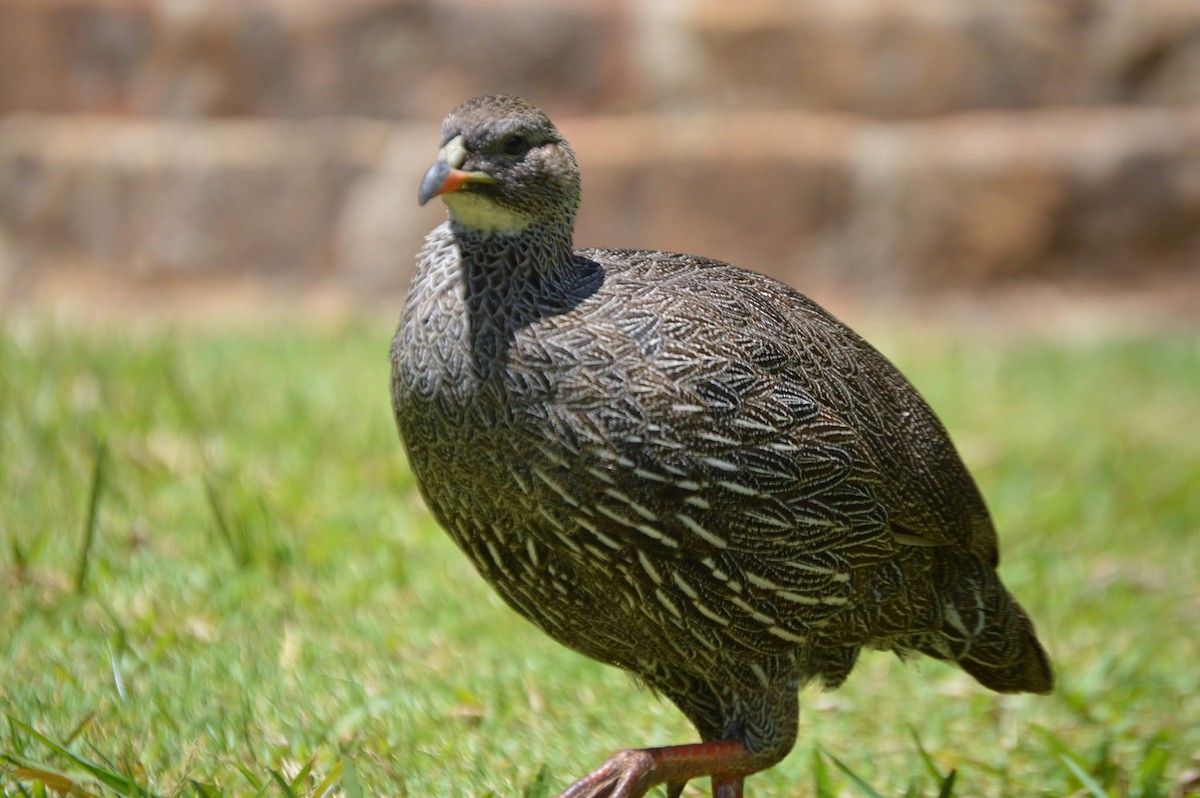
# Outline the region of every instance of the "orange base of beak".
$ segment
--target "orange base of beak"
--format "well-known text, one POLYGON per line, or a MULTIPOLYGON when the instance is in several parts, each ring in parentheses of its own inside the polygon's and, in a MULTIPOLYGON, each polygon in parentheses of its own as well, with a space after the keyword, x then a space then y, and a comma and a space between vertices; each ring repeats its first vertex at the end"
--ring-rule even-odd
POLYGON ((469 179, 468 173, 451 167, 446 161, 439 159, 432 164, 424 175, 419 189, 418 200, 422 206, 435 197, 445 193, 459 190, 469 179))

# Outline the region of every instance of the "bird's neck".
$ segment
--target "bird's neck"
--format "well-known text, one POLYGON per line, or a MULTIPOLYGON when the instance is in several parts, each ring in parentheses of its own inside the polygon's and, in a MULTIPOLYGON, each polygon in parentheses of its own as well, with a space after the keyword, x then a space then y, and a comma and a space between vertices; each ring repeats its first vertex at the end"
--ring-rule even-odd
POLYGON ((460 228, 452 223, 451 228, 459 254, 472 360, 476 371, 480 376, 492 372, 492 366, 500 362, 517 331, 540 319, 567 311, 580 300, 581 266, 572 253, 570 230, 551 230, 532 227, 513 235, 486 234, 460 228))
POLYGON ((451 222, 450 227, 460 255, 468 296, 501 315, 504 307, 515 307, 521 299, 553 292, 557 287, 572 283, 575 268, 570 228, 562 229, 531 227, 514 234, 479 233, 451 222))
POLYGON ((513 290, 524 291, 531 287, 555 282, 571 270, 573 261, 571 229, 532 226, 511 234, 484 232, 462 227, 451 221, 450 229, 458 248, 464 272, 470 288, 506 296, 513 290))

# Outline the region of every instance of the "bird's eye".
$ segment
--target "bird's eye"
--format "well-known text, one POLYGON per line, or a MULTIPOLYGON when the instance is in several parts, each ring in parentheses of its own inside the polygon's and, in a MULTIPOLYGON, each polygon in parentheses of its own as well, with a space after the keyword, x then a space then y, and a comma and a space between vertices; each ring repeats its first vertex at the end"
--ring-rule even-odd
POLYGON ((527 141, 521 134, 512 134, 505 139, 502 146, 504 153, 508 155, 520 155, 528 149, 527 141))

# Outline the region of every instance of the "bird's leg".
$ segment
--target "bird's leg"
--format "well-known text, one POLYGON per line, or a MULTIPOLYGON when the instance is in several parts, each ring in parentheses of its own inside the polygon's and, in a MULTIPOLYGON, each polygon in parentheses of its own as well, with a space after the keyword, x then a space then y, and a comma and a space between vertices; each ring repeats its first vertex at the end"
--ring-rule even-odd
POLYGON ((714 777, 714 798, 740 798, 743 776, 761 769, 761 759, 755 756, 739 741, 725 740, 655 748, 626 750, 615 753, 602 765, 570 786, 558 798, 641 798, 655 784, 668 783, 668 795, 678 796, 686 782, 693 778, 709 775, 714 777))
MULTIPOLYGON (((713 798, 743 798, 743 777, 737 777, 732 779, 723 779, 715 778, 712 786, 713 798)), ((666 784, 666 798, 680 798, 687 782, 674 782, 666 784)))
POLYGON ((740 776, 735 778, 726 778, 720 779, 713 777, 713 798, 743 798, 743 777, 740 776))

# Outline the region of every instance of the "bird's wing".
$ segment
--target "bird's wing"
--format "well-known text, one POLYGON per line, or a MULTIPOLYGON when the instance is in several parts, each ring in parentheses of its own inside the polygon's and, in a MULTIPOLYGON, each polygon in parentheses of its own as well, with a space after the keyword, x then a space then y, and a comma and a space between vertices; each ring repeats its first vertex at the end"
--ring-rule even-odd
MULTIPOLYGON (((770 514, 777 501, 794 511, 793 527, 814 529, 814 515, 845 519, 851 529, 866 530, 883 519, 892 537, 846 534, 844 548, 867 560, 893 544, 950 546, 993 563, 997 560, 995 534, 983 500, 940 421, 910 383, 874 348, 806 297, 774 280, 715 261, 665 253, 598 251, 607 270, 605 290, 597 292, 597 302, 583 306, 594 341, 575 343, 575 350, 586 354, 578 396, 619 396, 626 407, 592 409, 591 414, 616 427, 627 426, 635 440, 643 423, 662 426, 652 437, 664 442, 674 435, 674 451, 641 445, 646 454, 691 475, 708 474, 708 483, 740 484, 740 498, 713 496, 729 507, 745 508, 764 503, 759 512, 770 514), (586 382, 594 377, 609 381, 599 389, 586 382)), ((745 545, 771 537, 746 518, 745 545)), ((619 441, 621 429, 601 431, 619 441)), ((821 548, 816 532, 807 545, 821 548)))

